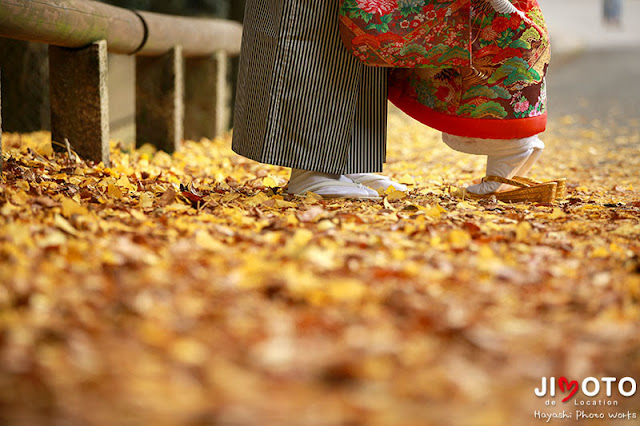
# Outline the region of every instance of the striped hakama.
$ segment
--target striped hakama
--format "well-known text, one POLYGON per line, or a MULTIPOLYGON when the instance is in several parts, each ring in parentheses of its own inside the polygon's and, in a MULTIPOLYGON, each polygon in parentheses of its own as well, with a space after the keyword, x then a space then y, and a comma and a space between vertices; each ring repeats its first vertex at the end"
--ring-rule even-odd
POLYGON ((242 50, 241 54, 232 148, 236 153, 263 163, 333 174, 380 172, 386 156, 387 73, 385 69, 367 67, 351 55, 342 45, 338 27, 338 2, 333 0, 247 0, 242 50))

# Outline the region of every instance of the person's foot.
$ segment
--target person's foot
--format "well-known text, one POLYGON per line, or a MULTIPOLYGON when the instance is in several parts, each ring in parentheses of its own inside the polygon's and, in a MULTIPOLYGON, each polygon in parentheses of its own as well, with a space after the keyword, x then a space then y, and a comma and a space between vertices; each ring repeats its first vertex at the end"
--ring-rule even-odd
MULTIPOLYGON (((486 176, 495 176, 507 178, 511 178, 515 176, 525 177, 540 157, 545 147, 544 143, 538 138, 531 138, 521 149, 515 150, 502 155, 489 155, 487 158, 486 176)), ((483 195, 515 188, 513 186, 490 181, 468 186, 466 190, 475 194, 483 195)))
MULTIPOLYGON (((487 163, 486 176, 496 176, 508 178, 513 177, 520 168, 529 158, 533 153, 533 149, 530 149, 517 154, 504 156, 488 156, 487 163)), ((479 184, 471 185, 466 188, 468 192, 481 195, 493 193, 502 190, 510 189, 510 186, 502 183, 489 181, 490 182, 483 182, 479 184)))
POLYGON ((297 169, 292 170, 287 190, 288 194, 301 195, 311 192, 326 198, 342 198, 365 199, 380 198, 377 192, 342 175, 322 173, 297 169))
POLYGON ((366 173, 359 173, 357 174, 347 174, 345 176, 355 182, 366 186, 380 193, 384 193, 390 186, 396 191, 406 192, 408 189, 406 185, 393 181, 388 177, 383 175, 366 173))

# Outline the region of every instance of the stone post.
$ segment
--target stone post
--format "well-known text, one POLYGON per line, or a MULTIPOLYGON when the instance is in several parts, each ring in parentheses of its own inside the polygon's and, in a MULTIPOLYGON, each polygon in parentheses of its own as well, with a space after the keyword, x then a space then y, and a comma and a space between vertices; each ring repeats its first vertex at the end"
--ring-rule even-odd
POLYGON ((185 65, 185 135, 187 139, 197 140, 202 137, 212 138, 221 134, 229 129, 229 97, 227 80, 228 64, 228 57, 225 52, 221 51, 210 57, 206 58, 187 58, 185 65))
POLYGON ((103 40, 81 49, 72 49, 53 46, 49 46, 49 64, 51 115, 52 138, 54 149, 62 151, 66 150, 65 140, 69 141, 71 147, 80 157, 109 165, 109 125, 107 71, 107 43, 103 40))
POLYGON ((136 58, 136 143, 138 147, 146 143, 150 143, 167 152, 171 153, 179 149, 184 133, 183 129, 184 109, 183 97, 184 93, 183 58, 181 46, 176 46, 170 52, 158 57, 150 57, 140 56, 136 58))
POLYGON ((236 21, 241 22, 243 21, 246 2, 246 0, 231 0, 230 9, 230 18, 236 21))
POLYGON ((48 55, 48 45, 4 38, 0 38, 0 66, 4 72, 4 88, 3 99, 5 107, 4 128, 9 132, 15 132, 24 133, 43 130, 51 130, 50 123, 50 114, 48 55))

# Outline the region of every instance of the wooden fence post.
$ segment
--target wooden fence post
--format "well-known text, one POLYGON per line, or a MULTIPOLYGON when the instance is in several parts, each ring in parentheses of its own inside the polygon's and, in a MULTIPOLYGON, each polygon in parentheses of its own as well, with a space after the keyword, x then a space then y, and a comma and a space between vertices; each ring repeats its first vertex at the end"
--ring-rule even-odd
POLYGON ((107 72, 107 43, 103 40, 81 49, 72 49, 53 46, 49 46, 49 64, 52 140, 58 143, 53 145, 56 150, 65 150, 65 138, 80 157, 109 165, 109 126, 107 72))
POLYGON ((183 98, 184 94, 183 55, 181 46, 176 46, 167 53, 158 57, 149 57, 137 56, 136 61, 136 139, 137 147, 149 142, 162 150, 170 153, 178 150, 184 135, 183 125, 184 115, 184 107, 183 98))
POLYGON ((221 134, 228 129, 229 125, 227 72, 228 68, 228 55, 221 51, 210 57, 204 58, 187 58, 185 64, 185 138, 195 140, 201 137, 212 138, 221 134))

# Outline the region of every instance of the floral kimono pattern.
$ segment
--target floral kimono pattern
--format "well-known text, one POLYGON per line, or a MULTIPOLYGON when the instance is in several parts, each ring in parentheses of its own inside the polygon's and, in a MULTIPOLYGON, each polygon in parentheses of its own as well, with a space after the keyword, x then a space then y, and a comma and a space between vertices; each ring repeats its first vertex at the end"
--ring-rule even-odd
POLYGON ((342 2, 340 19, 342 39, 347 46, 352 46, 353 54, 368 65, 388 67, 424 67, 469 66, 471 61, 469 47, 470 27, 468 2, 452 0, 429 1, 415 0, 380 1, 354 0, 346 0, 342 2))
POLYGON ((545 76, 550 58, 549 37, 541 10, 536 0, 342 0, 340 19, 342 37, 345 44, 356 56, 369 65, 391 67, 389 74, 389 99, 406 113, 429 126, 450 134, 482 138, 507 139, 528 137, 543 132, 546 126, 546 100, 545 76))

